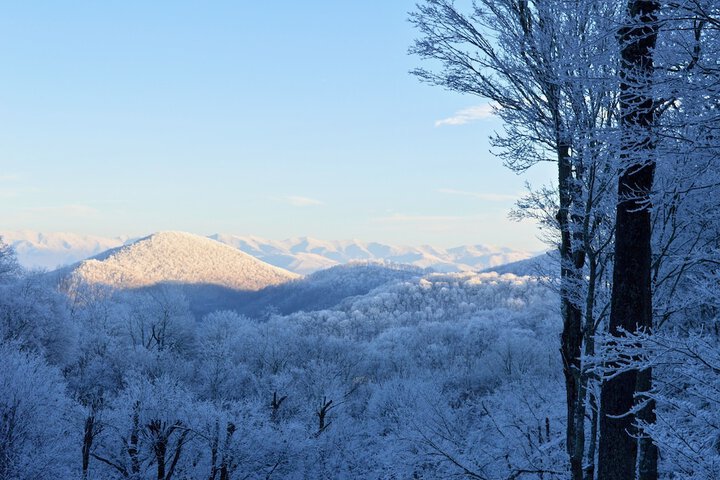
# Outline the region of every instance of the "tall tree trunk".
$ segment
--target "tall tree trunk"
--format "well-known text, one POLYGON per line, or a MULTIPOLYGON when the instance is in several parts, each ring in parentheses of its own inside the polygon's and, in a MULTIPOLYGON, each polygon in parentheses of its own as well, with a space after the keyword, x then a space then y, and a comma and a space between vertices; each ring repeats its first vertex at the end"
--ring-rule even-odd
POLYGON ((572 204, 574 188, 573 183, 572 162, 569 143, 562 139, 560 123, 556 120, 558 137, 558 184, 560 204, 557 218, 561 234, 560 252, 561 258, 561 313, 563 321, 563 330, 561 336, 561 352, 566 389, 567 426, 566 433, 566 444, 571 466, 572 480, 583 480, 582 467, 584 448, 584 395, 580 384, 581 370, 580 360, 582 341, 582 311, 573 298, 580 284, 579 272, 584 264, 584 254, 580 256, 573 251, 570 208, 572 204))
MULTIPOLYGON (((654 176, 654 145, 650 134, 654 121, 654 103, 651 90, 653 69, 652 53, 657 39, 659 2, 652 0, 628 0, 627 24, 618 32, 621 44, 620 87, 620 107, 621 111, 620 142, 621 173, 619 179, 615 242, 615 257, 609 331, 612 336, 622 336, 622 330, 635 331, 639 328, 650 328, 652 323, 651 272, 651 228, 649 198, 654 176)), ((636 478, 637 442, 633 435, 634 416, 627 414, 633 406, 638 376, 637 371, 629 370, 603 383, 601 394, 601 405, 598 480, 631 480, 636 478)))

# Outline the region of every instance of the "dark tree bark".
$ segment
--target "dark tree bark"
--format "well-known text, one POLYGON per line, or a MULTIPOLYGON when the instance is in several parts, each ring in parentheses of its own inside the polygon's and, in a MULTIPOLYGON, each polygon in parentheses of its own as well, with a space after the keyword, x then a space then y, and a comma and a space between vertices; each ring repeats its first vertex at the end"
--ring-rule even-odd
POLYGON ((228 422, 226 429, 226 435, 224 445, 221 467, 220 476, 220 480, 229 480, 232 466, 231 465, 231 459, 230 450, 231 446, 232 438, 236 430, 235 424, 228 422))
POLYGON ((82 451, 82 480, 88 480, 89 468, 92 446, 96 434, 95 423, 95 417, 91 412, 87 417, 85 422, 82 451))
POLYGON ((318 430, 316 435, 319 435, 329 426, 330 422, 327 422, 327 416, 329 412, 333 407, 333 400, 328 400, 324 396, 320 408, 315 412, 318 417, 318 430))
MULTIPOLYGON (((654 178, 654 146, 651 131, 655 122, 655 103, 652 95, 653 53, 658 33, 657 14, 661 5, 656 0, 629 0, 627 10, 627 24, 618 32, 621 44, 620 89, 621 126, 620 131, 620 155, 622 166, 619 179, 615 242, 615 257, 609 331, 615 337, 623 335, 622 330, 633 332, 639 329, 649 329, 652 325, 651 266, 651 226, 649 198, 654 178)), ((633 406, 638 385, 638 371, 629 370, 603 383, 601 394, 601 406, 598 480, 630 480, 636 478, 638 444, 633 431, 634 417, 628 413, 633 406)))
POLYGON ((278 422, 278 416, 280 408, 283 402, 287 399, 287 395, 278 397, 277 393, 275 390, 271 403, 271 418, 273 422, 278 422))
POLYGON ((577 275, 584 263, 584 254, 579 259, 577 252, 573 252, 572 243, 571 221, 569 212, 572 202, 572 163, 569 153, 569 145, 558 140, 558 149, 559 197, 560 203, 557 218, 561 234, 560 250, 561 258, 561 314, 563 321, 563 330, 561 336, 561 353, 566 389, 567 422, 566 437, 567 450, 570 460, 572 480, 583 480, 582 465, 584 453, 584 407, 584 396, 581 391, 581 348, 583 340, 582 329, 582 311, 573 299, 573 291, 580 283, 577 275))
POLYGON ((219 428, 219 421, 216 419, 215 424, 214 434, 211 443, 211 463, 210 474, 207 480, 215 480, 219 470, 218 464, 219 436, 220 435, 219 428))
POLYGON ((146 427, 152 439, 152 447, 154 459, 157 467, 157 480, 171 480, 180 457, 189 431, 179 421, 169 426, 164 422, 160 420, 151 420, 146 427), (179 436, 171 450, 171 459, 167 455, 171 442, 171 438, 175 432, 179 432, 179 436))

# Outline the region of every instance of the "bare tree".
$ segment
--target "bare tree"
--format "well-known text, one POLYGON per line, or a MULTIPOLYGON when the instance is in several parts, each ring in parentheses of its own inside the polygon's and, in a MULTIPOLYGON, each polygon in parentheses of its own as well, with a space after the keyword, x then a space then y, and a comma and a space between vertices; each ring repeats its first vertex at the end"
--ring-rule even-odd
MULTIPOLYGON (((520 172, 539 162, 549 161, 558 164, 558 183, 556 189, 534 191, 519 204, 521 215, 535 217, 554 230, 561 261, 560 285, 563 326, 561 348, 567 396, 567 448, 574 480, 582 480, 585 451, 585 423, 589 375, 582 366, 582 353, 593 353, 595 331, 606 314, 600 291, 604 286, 612 235, 606 203, 614 196, 614 152, 605 146, 617 118, 617 96, 615 63, 614 20, 618 15, 617 2, 584 1, 481 0, 475 4, 470 14, 462 14, 451 0, 426 0, 409 18, 422 35, 409 51, 425 59, 439 61, 442 67, 435 71, 419 69, 412 72, 424 81, 450 89, 483 97, 494 102, 497 115, 505 122, 505 134, 493 137, 492 142, 508 167, 520 172)), ((594 459, 594 451, 586 458, 594 459)))

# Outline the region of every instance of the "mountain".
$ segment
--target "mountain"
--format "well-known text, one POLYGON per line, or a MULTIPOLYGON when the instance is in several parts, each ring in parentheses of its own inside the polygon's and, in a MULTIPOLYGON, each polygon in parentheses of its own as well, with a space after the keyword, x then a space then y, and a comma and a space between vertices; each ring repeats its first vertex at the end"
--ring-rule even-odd
POLYGON ((87 283, 104 285, 125 289, 136 289, 165 283, 212 286, 241 291, 256 291, 272 285, 277 285, 296 279, 299 275, 265 263, 237 249, 205 237, 179 232, 160 232, 138 240, 133 243, 109 250, 65 269, 73 278, 87 283))
MULTIPOLYGON (((364 242, 356 240, 328 241, 307 237, 299 237, 282 240, 271 240, 254 236, 241 236, 215 233, 208 238, 231 246, 269 264, 300 274, 305 275, 337 265, 346 264, 353 261, 380 261, 407 264, 422 268, 430 268, 439 272, 477 271, 531 257, 533 253, 508 248, 479 245, 460 246, 448 249, 429 246, 402 246, 373 242, 364 242)), ((118 247, 128 243, 127 237, 112 238, 61 233, 45 234, 25 231, 21 232, 0 232, 5 241, 15 247, 21 264, 27 267, 55 268, 59 266, 71 264, 100 253, 105 250, 118 247)))

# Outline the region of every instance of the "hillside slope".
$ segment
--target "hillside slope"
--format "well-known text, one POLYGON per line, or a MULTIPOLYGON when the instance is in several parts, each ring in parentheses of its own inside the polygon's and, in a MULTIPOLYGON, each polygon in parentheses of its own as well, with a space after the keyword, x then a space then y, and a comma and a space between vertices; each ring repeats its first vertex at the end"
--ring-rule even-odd
POLYGON ((226 309, 231 309, 250 317, 262 317, 270 313, 285 315, 300 311, 314 311, 332 308, 352 297, 365 295, 374 289, 381 286, 419 278, 428 272, 415 267, 397 264, 365 262, 352 262, 347 264, 334 266, 311 274, 301 279, 266 288, 258 292, 252 292, 241 297, 225 297, 228 301, 235 301, 222 306, 226 309))
POLYGON ((254 291, 273 285, 278 285, 300 277, 297 274, 272 266, 236 249, 205 237, 179 232, 160 232, 139 240, 134 243, 104 252, 70 268, 73 278, 92 284, 99 284, 124 289, 145 287, 163 283, 191 284, 220 286, 235 290, 254 291))

